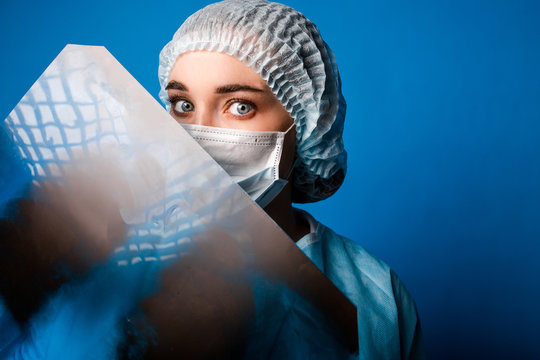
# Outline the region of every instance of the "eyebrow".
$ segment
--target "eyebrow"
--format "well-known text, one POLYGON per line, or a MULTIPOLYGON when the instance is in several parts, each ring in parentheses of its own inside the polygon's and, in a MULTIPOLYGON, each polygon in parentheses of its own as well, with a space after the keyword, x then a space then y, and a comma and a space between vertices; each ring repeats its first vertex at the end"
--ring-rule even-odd
MULTIPOLYGON (((260 92, 264 92, 264 90, 247 85, 241 84, 231 84, 218 87, 215 92, 218 94, 223 94, 236 92, 241 91, 260 92)), ((183 83, 173 80, 168 83, 165 89, 168 90, 173 89, 183 91, 189 91, 187 87, 183 83)))
POLYGON ((167 90, 172 89, 183 91, 188 91, 187 87, 183 84, 174 80, 169 82, 165 89, 167 90))
POLYGON ((264 92, 264 90, 247 85, 239 84, 230 84, 228 85, 222 86, 217 88, 216 91, 217 94, 222 94, 235 92, 240 91, 260 92, 264 92))

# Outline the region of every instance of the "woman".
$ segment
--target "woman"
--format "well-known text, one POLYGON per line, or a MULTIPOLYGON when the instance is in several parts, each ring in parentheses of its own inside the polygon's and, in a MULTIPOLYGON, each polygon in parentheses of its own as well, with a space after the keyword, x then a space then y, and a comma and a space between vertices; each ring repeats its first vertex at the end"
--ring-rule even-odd
POLYGON ((346 168, 346 153, 343 146, 342 135, 345 107, 337 66, 332 52, 323 40, 314 24, 290 7, 261 0, 227 0, 203 8, 187 19, 160 54, 159 76, 161 87, 160 95, 171 114, 229 173, 296 243, 299 247, 316 265, 357 307, 360 354, 361 359, 415 359, 424 357, 420 326, 414 302, 400 281, 390 268, 356 243, 337 234, 314 219, 308 213, 294 209, 292 203, 313 202, 327 198, 337 190, 344 179, 346 168), (261 151, 255 142, 262 137, 276 138, 261 151), (239 150, 238 139, 248 136, 253 142, 239 150))

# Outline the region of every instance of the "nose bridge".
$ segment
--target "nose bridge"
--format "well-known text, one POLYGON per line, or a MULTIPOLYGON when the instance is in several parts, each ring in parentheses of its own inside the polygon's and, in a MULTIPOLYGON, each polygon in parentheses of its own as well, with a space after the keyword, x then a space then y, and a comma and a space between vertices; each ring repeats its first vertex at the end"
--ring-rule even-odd
POLYGON ((195 115, 195 123, 199 125, 208 126, 214 126, 215 119, 214 118, 214 114, 211 107, 206 104, 201 104, 196 108, 195 115))

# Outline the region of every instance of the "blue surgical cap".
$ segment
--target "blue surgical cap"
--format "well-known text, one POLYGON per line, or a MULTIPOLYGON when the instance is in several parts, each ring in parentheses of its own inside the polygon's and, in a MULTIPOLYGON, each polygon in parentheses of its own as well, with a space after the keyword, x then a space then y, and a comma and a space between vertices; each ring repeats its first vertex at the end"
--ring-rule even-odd
POLYGON ((158 74, 161 87, 160 97, 169 110, 170 106, 165 88, 168 84, 171 71, 179 55, 186 52, 202 50, 221 52, 233 56, 251 68, 263 78, 274 94, 294 120, 297 132, 296 149, 299 158, 294 169, 293 188, 293 202, 303 203, 321 200, 333 194, 342 183, 346 172, 346 157, 342 137, 346 105, 341 89, 341 82, 336 62, 332 51, 322 39, 316 26, 301 13, 285 5, 261 0, 227 0, 207 6, 190 16, 181 26, 160 53, 158 74))

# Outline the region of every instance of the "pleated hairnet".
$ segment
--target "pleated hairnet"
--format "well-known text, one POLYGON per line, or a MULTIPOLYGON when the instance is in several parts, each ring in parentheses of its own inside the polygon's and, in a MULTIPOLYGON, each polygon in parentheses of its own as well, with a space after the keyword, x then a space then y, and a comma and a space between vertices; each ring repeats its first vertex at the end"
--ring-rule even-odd
POLYGON ((254 70, 265 80, 272 91, 294 120, 297 133, 297 151, 299 160, 294 171, 293 188, 293 202, 313 202, 326 198, 334 193, 342 183, 346 172, 346 152, 343 145, 342 135, 346 104, 341 92, 341 83, 337 66, 333 53, 322 39, 316 26, 299 12, 285 5, 261 0, 226 0, 206 7, 191 15, 182 25, 160 53, 158 74, 161 87, 160 98, 170 109, 166 89, 172 68, 178 56, 188 51, 203 50, 222 52, 233 56, 254 70))

